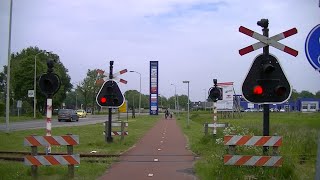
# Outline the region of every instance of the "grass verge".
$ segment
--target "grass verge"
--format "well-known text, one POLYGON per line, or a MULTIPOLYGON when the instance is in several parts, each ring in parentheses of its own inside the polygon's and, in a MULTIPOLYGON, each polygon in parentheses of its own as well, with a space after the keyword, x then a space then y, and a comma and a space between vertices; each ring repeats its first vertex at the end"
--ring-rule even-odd
MULTIPOLYGON (((75 135, 79 135, 80 145, 74 147, 74 153, 89 153, 94 150, 102 154, 118 154, 124 152, 135 144, 145 133, 148 130, 159 120, 160 116, 138 116, 134 119, 129 119, 129 125, 127 129, 129 133, 125 138, 123 142, 120 141, 120 137, 114 137, 114 143, 105 143, 103 133, 104 127, 101 123, 93 125, 70 127, 61 127, 53 128, 52 133, 54 135, 64 135, 68 133, 71 133, 75 135)), ((88 159, 81 158, 81 164, 75 168, 75 179, 96 179, 102 175, 111 164, 117 160, 116 158, 100 158, 95 161, 88 161, 88 159)), ((3 132, 0 132, 0 151, 31 151, 31 147, 23 147, 23 138, 32 134, 37 135, 45 135, 45 129, 39 129, 37 130, 31 130, 17 131, 7 134, 3 132)), ((0 161, 0 169, 1 179, 12 180, 21 179, 26 180, 31 179, 31 170, 30 166, 26 166, 20 162, 0 161)), ((58 180, 68 179, 67 174, 67 166, 40 166, 38 171, 39 179, 60 179, 58 180)), ((66 146, 52 146, 52 152, 66 152, 66 146)), ((37 152, 44 152, 44 148, 39 147, 37 152)))
MULTIPOLYGON (((233 119, 229 118, 223 119, 218 116, 218 122, 227 122, 232 126, 226 129, 219 128, 218 133, 214 138, 213 135, 204 136, 203 123, 208 122, 212 122, 212 114, 208 112, 191 112, 190 128, 187 128, 186 114, 182 114, 178 121, 184 132, 188 136, 190 145, 192 151, 201 156, 200 160, 196 161, 195 168, 196 174, 201 180, 224 179, 314 179, 315 171, 317 144, 318 132, 320 128, 320 113, 270 113, 270 135, 276 134, 283 136, 283 143, 280 149, 280 153, 284 158, 283 166, 279 168, 265 167, 233 166, 225 166, 223 163, 223 155, 227 153, 226 148, 223 144, 223 136, 227 134, 242 135, 262 135, 263 126, 262 113, 244 113, 242 118, 233 119)), ((237 147, 237 153, 243 155, 262 155, 262 147, 244 148, 237 147)))

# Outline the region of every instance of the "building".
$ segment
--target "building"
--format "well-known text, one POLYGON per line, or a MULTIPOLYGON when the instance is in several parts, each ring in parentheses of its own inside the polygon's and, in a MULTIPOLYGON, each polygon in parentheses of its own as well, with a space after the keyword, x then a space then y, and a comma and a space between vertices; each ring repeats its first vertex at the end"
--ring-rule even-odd
MULTIPOLYGON (((319 107, 320 102, 320 98, 300 98, 295 101, 289 101, 284 103, 278 104, 270 104, 269 107, 270 109, 274 109, 278 110, 283 109, 286 111, 292 111, 311 112, 319 112, 320 110, 320 105, 319 107)), ((240 103, 241 109, 245 110, 248 109, 256 109, 258 110, 263 108, 263 105, 261 104, 254 104, 246 101, 242 98, 241 97, 240 103)))

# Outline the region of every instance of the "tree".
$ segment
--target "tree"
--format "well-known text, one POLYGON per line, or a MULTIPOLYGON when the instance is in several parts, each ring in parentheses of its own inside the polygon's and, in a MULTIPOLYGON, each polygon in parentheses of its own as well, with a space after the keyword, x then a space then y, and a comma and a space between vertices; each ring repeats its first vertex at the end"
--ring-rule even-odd
POLYGON ((315 97, 316 98, 320 98, 320 90, 316 92, 315 97))
POLYGON ((312 93, 308 91, 304 90, 300 93, 299 97, 304 98, 314 98, 315 95, 312 93))
POLYGON ((299 98, 299 94, 296 89, 293 89, 292 92, 290 99, 291 101, 295 101, 299 98))
POLYGON ((46 51, 41 50, 37 47, 29 47, 17 53, 12 55, 11 61, 11 85, 12 97, 16 100, 21 100, 25 103, 29 104, 29 107, 33 107, 33 98, 29 98, 27 95, 28 90, 34 90, 34 68, 35 56, 37 55, 36 67, 37 76, 36 80, 37 80, 36 92, 37 102, 37 109, 43 113, 45 112, 46 108, 46 96, 43 94, 41 92, 38 84, 39 78, 42 74, 47 72, 47 59, 54 59, 54 71, 60 78, 61 86, 58 92, 54 95, 53 102, 53 107, 60 107, 62 103, 66 97, 66 92, 72 88, 72 84, 70 82, 70 76, 66 73, 68 73, 68 69, 66 69, 60 60, 58 55, 53 53, 43 53, 46 51))
POLYGON ((185 108, 183 109, 187 109, 188 97, 187 95, 180 95, 179 97, 178 95, 179 105, 180 109, 185 108))
POLYGON ((89 110, 87 109, 91 109, 93 114, 97 106, 96 101, 96 96, 102 84, 96 84, 96 80, 99 78, 97 73, 97 69, 92 70, 88 69, 87 74, 87 75, 84 80, 79 84, 81 85, 77 85, 76 91, 79 92, 80 95, 82 95, 84 102, 84 109, 89 110))

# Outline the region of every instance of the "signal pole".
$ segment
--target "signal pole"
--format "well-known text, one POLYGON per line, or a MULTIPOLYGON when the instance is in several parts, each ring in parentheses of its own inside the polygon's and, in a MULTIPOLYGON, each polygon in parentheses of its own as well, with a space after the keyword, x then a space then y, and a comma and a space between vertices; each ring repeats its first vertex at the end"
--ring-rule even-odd
MULTIPOLYGON (((108 123, 108 130, 106 139, 108 143, 114 142, 113 141, 113 137, 111 136, 112 120, 112 109, 113 108, 109 107, 109 111, 108 118, 109 122, 108 123)), ((114 61, 110 61, 110 66, 109 79, 113 79, 113 65, 114 61)), ((104 123, 107 124, 107 123, 108 122, 104 123)))
MULTIPOLYGON (((263 136, 269 136, 269 104, 263 104, 263 136)), ((261 20, 257 22, 257 26, 258 25, 264 28, 262 30, 264 36, 269 37, 269 33, 268 24, 269 24, 268 19, 261 19, 261 20)), ((264 47, 263 48, 263 54, 266 56, 264 57, 269 57, 269 47, 268 45, 264 47)), ((268 151, 268 147, 263 147, 263 154, 267 154, 268 151)))

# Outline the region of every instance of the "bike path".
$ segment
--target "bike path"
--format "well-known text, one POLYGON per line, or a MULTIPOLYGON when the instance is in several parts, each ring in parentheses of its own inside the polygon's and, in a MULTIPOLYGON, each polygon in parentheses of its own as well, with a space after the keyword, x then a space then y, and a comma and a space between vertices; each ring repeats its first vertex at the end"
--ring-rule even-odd
POLYGON ((114 163, 100 179, 101 180, 123 180, 127 179, 148 180, 169 180, 173 179, 178 180, 193 180, 197 179, 193 172, 193 165, 195 158, 191 151, 187 149, 187 142, 182 132, 175 119, 162 119, 156 123, 156 125, 148 131, 144 137, 132 148, 121 156, 119 162, 114 163))

